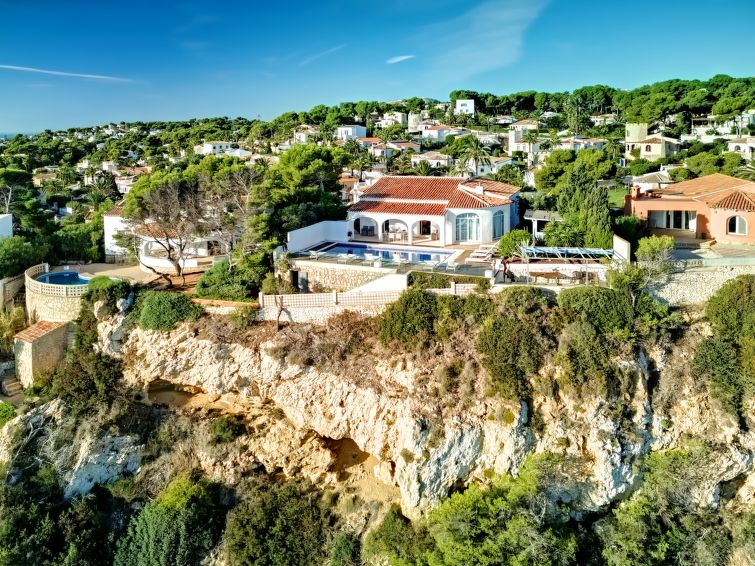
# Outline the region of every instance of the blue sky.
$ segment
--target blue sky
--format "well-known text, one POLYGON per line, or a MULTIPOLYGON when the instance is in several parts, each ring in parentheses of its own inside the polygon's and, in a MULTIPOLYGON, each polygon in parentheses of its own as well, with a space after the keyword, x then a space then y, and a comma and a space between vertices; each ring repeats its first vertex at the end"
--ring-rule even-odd
POLYGON ((631 0, 391 0, 373 1, 297 0, 270 2, 153 2, 51 1, 0 0, 0 132, 35 131, 126 120, 165 120, 215 116, 273 117, 286 110, 305 110, 319 103, 331 104, 347 100, 391 100, 414 95, 444 99, 457 87, 502 94, 527 89, 558 91, 599 83, 627 88, 669 78, 707 78, 719 72, 737 76, 755 76, 751 24, 755 19, 755 0, 631 0))

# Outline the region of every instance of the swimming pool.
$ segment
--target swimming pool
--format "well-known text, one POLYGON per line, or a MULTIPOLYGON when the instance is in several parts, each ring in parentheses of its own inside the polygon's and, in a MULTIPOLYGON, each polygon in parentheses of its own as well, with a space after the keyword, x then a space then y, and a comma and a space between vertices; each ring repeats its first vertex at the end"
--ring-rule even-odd
POLYGON ((91 279, 81 277, 79 273, 74 271, 64 271, 62 272, 54 272, 44 273, 35 278, 42 283, 62 285, 87 285, 91 279))
POLYGON ((409 263, 419 263, 431 261, 437 263, 446 261, 455 252, 440 249, 430 248, 411 248, 381 247, 362 244, 336 242, 330 245, 318 247, 318 250, 324 252, 329 256, 337 256, 340 254, 352 254, 363 258, 367 254, 371 254, 379 257, 385 261, 391 261, 396 259, 397 257, 409 263))

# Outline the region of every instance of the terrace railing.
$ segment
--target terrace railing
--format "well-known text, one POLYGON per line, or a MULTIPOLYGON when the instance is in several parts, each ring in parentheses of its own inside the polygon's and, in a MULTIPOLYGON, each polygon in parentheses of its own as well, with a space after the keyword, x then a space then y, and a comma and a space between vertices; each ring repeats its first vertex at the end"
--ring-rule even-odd
POLYGON ((77 298, 82 296, 88 288, 88 284, 74 285, 50 284, 41 282, 36 279, 38 275, 49 272, 49 264, 45 263, 36 265, 27 269, 24 273, 26 291, 44 296, 77 298))

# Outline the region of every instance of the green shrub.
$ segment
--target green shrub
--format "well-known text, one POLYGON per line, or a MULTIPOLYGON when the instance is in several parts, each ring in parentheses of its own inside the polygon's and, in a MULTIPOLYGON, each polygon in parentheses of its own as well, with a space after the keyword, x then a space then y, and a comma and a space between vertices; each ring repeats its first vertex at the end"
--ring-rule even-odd
POLYGON ((326 547, 324 522, 328 519, 318 504, 317 495, 293 483, 280 485, 271 484, 268 489, 256 490, 234 508, 228 515, 225 536, 225 555, 228 566, 238 566, 252 564, 263 564, 273 566, 285 566, 297 564, 319 564, 323 561, 326 547))
POLYGON ((625 331, 632 327, 633 311, 629 297, 625 294, 612 289, 600 287, 576 287, 562 291, 558 296, 558 304, 569 313, 583 320, 588 320, 602 333, 611 333, 625 331))
POLYGON ((742 409, 742 401, 744 394, 744 388, 742 370, 739 362, 738 351, 735 345, 727 341, 715 338, 702 340, 695 351, 691 366, 693 376, 709 385, 711 394, 719 401, 724 409, 733 414, 738 415, 742 409))
POLYGON ((59 397, 68 408, 72 417, 77 418, 96 413, 101 407, 109 405, 113 398, 117 383, 122 374, 121 365, 119 361, 106 355, 82 348, 74 348, 52 376, 50 393, 54 397, 59 397))
POLYGON ((9 403, 0 400, 0 429, 6 423, 16 417, 15 407, 9 403))
POLYGON ((543 360, 544 349, 529 323, 513 318, 498 314, 484 321, 478 339, 477 350, 481 357, 482 365, 488 372, 495 388, 503 397, 510 399, 527 398, 529 394, 529 386, 528 379, 536 374, 543 360))
POLYGON ((664 235, 661 236, 654 235, 639 239, 636 254, 638 261, 657 262, 664 262, 670 260, 671 254, 675 247, 675 241, 673 237, 664 235))
POLYGON ((266 255, 259 252, 247 258, 230 268, 228 260, 221 261, 205 272, 196 287, 196 294, 200 297, 227 300, 244 300, 257 295, 261 288, 264 280, 271 267, 266 255))
POLYGON ((513 286, 505 289, 497 295, 497 300, 501 305, 514 311, 520 314, 530 314, 541 311, 550 306, 550 299, 544 290, 536 287, 522 286, 513 286))
POLYGON ((248 307, 243 307, 235 309, 229 316, 230 321, 233 326, 238 329, 241 330, 247 329, 254 325, 257 320, 257 316, 258 308, 250 306, 248 307))
POLYGON ((25 309, 22 307, 15 307, 9 311, 4 310, 0 311, 0 353, 4 354, 9 357, 12 356, 14 351, 15 335, 27 326, 25 309))
POLYGON ((415 271, 408 274, 408 285, 412 287, 417 287, 423 289, 439 289, 450 288, 452 281, 458 284, 480 284, 481 280, 490 283, 485 278, 474 276, 469 276, 453 275, 435 272, 423 272, 415 271))
POLYGON ((604 398, 607 392, 608 380, 612 377, 613 370, 610 359, 611 354, 609 346, 605 340, 600 338, 594 326, 588 322, 575 322, 564 328, 559 338, 557 361, 564 369, 563 378, 568 389, 579 391, 587 390, 604 398))
POLYGON ((245 433, 245 427, 242 416, 236 415, 223 415, 213 419, 209 425, 210 439, 210 443, 214 445, 231 442, 245 433))
POLYGON ((139 326, 146 330, 160 330, 167 331, 172 329, 179 323, 183 321, 197 320, 203 312, 202 308, 191 301, 186 295, 182 294, 165 292, 151 291, 144 293, 139 320, 139 326))
POLYGON ((222 524, 222 513, 217 486, 203 479, 197 480, 185 475, 174 479, 157 499, 149 502, 129 523, 127 532, 118 543, 114 564, 118 566, 151 566, 155 564, 169 564, 198 565, 204 561, 209 551, 218 541, 222 524))
POLYGON ((435 296, 417 288, 410 288, 403 292, 397 301, 389 305, 380 317, 379 326, 379 335, 382 342, 386 344, 394 340, 409 348, 415 346, 430 336, 433 330, 433 326, 438 314, 438 302, 435 296))
POLYGON ((532 241, 532 234, 526 230, 517 229, 509 232, 499 239, 499 253, 501 257, 508 258, 518 257, 519 247, 523 245, 530 245, 532 241))
POLYGON ((397 506, 393 506, 385 516, 380 525, 369 533, 366 537, 362 552, 362 557, 365 562, 372 563, 381 563, 377 561, 386 561, 391 566, 407 566, 417 564, 424 564, 423 555, 428 545, 427 534, 414 528, 410 521, 404 517, 397 506))
POLYGON ((81 297, 86 301, 93 303, 100 301, 105 301, 111 308, 115 306, 118 300, 126 298, 131 291, 131 287, 129 283, 123 280, 115 279, 105 276, 98 276, 91 279, 88 284, 86 293, 81 297))
POLYGON ((741 275, 735 279, 727 282, 708 300, 705 313, 712 326, 715 333, 722 338, 738 344, 746 336, 755 337, 755 275, 741 275))
POLYGON ((348 531, 343 531, 336 534, 331 544, 328 566, 360 566, 361 562, 360 558, 361 546, 360 539, 355 533, 348 531))

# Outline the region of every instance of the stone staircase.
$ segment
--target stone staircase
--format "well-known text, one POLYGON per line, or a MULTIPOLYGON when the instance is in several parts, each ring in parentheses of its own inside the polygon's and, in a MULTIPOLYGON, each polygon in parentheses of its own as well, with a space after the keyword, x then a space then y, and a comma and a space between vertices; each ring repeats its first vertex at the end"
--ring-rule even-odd
POLYGON ((16 396, 22 393, 23 389, 21 382, 17 379, 15 375, 11 374, 5 376, 0 384, 0 389, 3 395, 10 397, 16 396))

